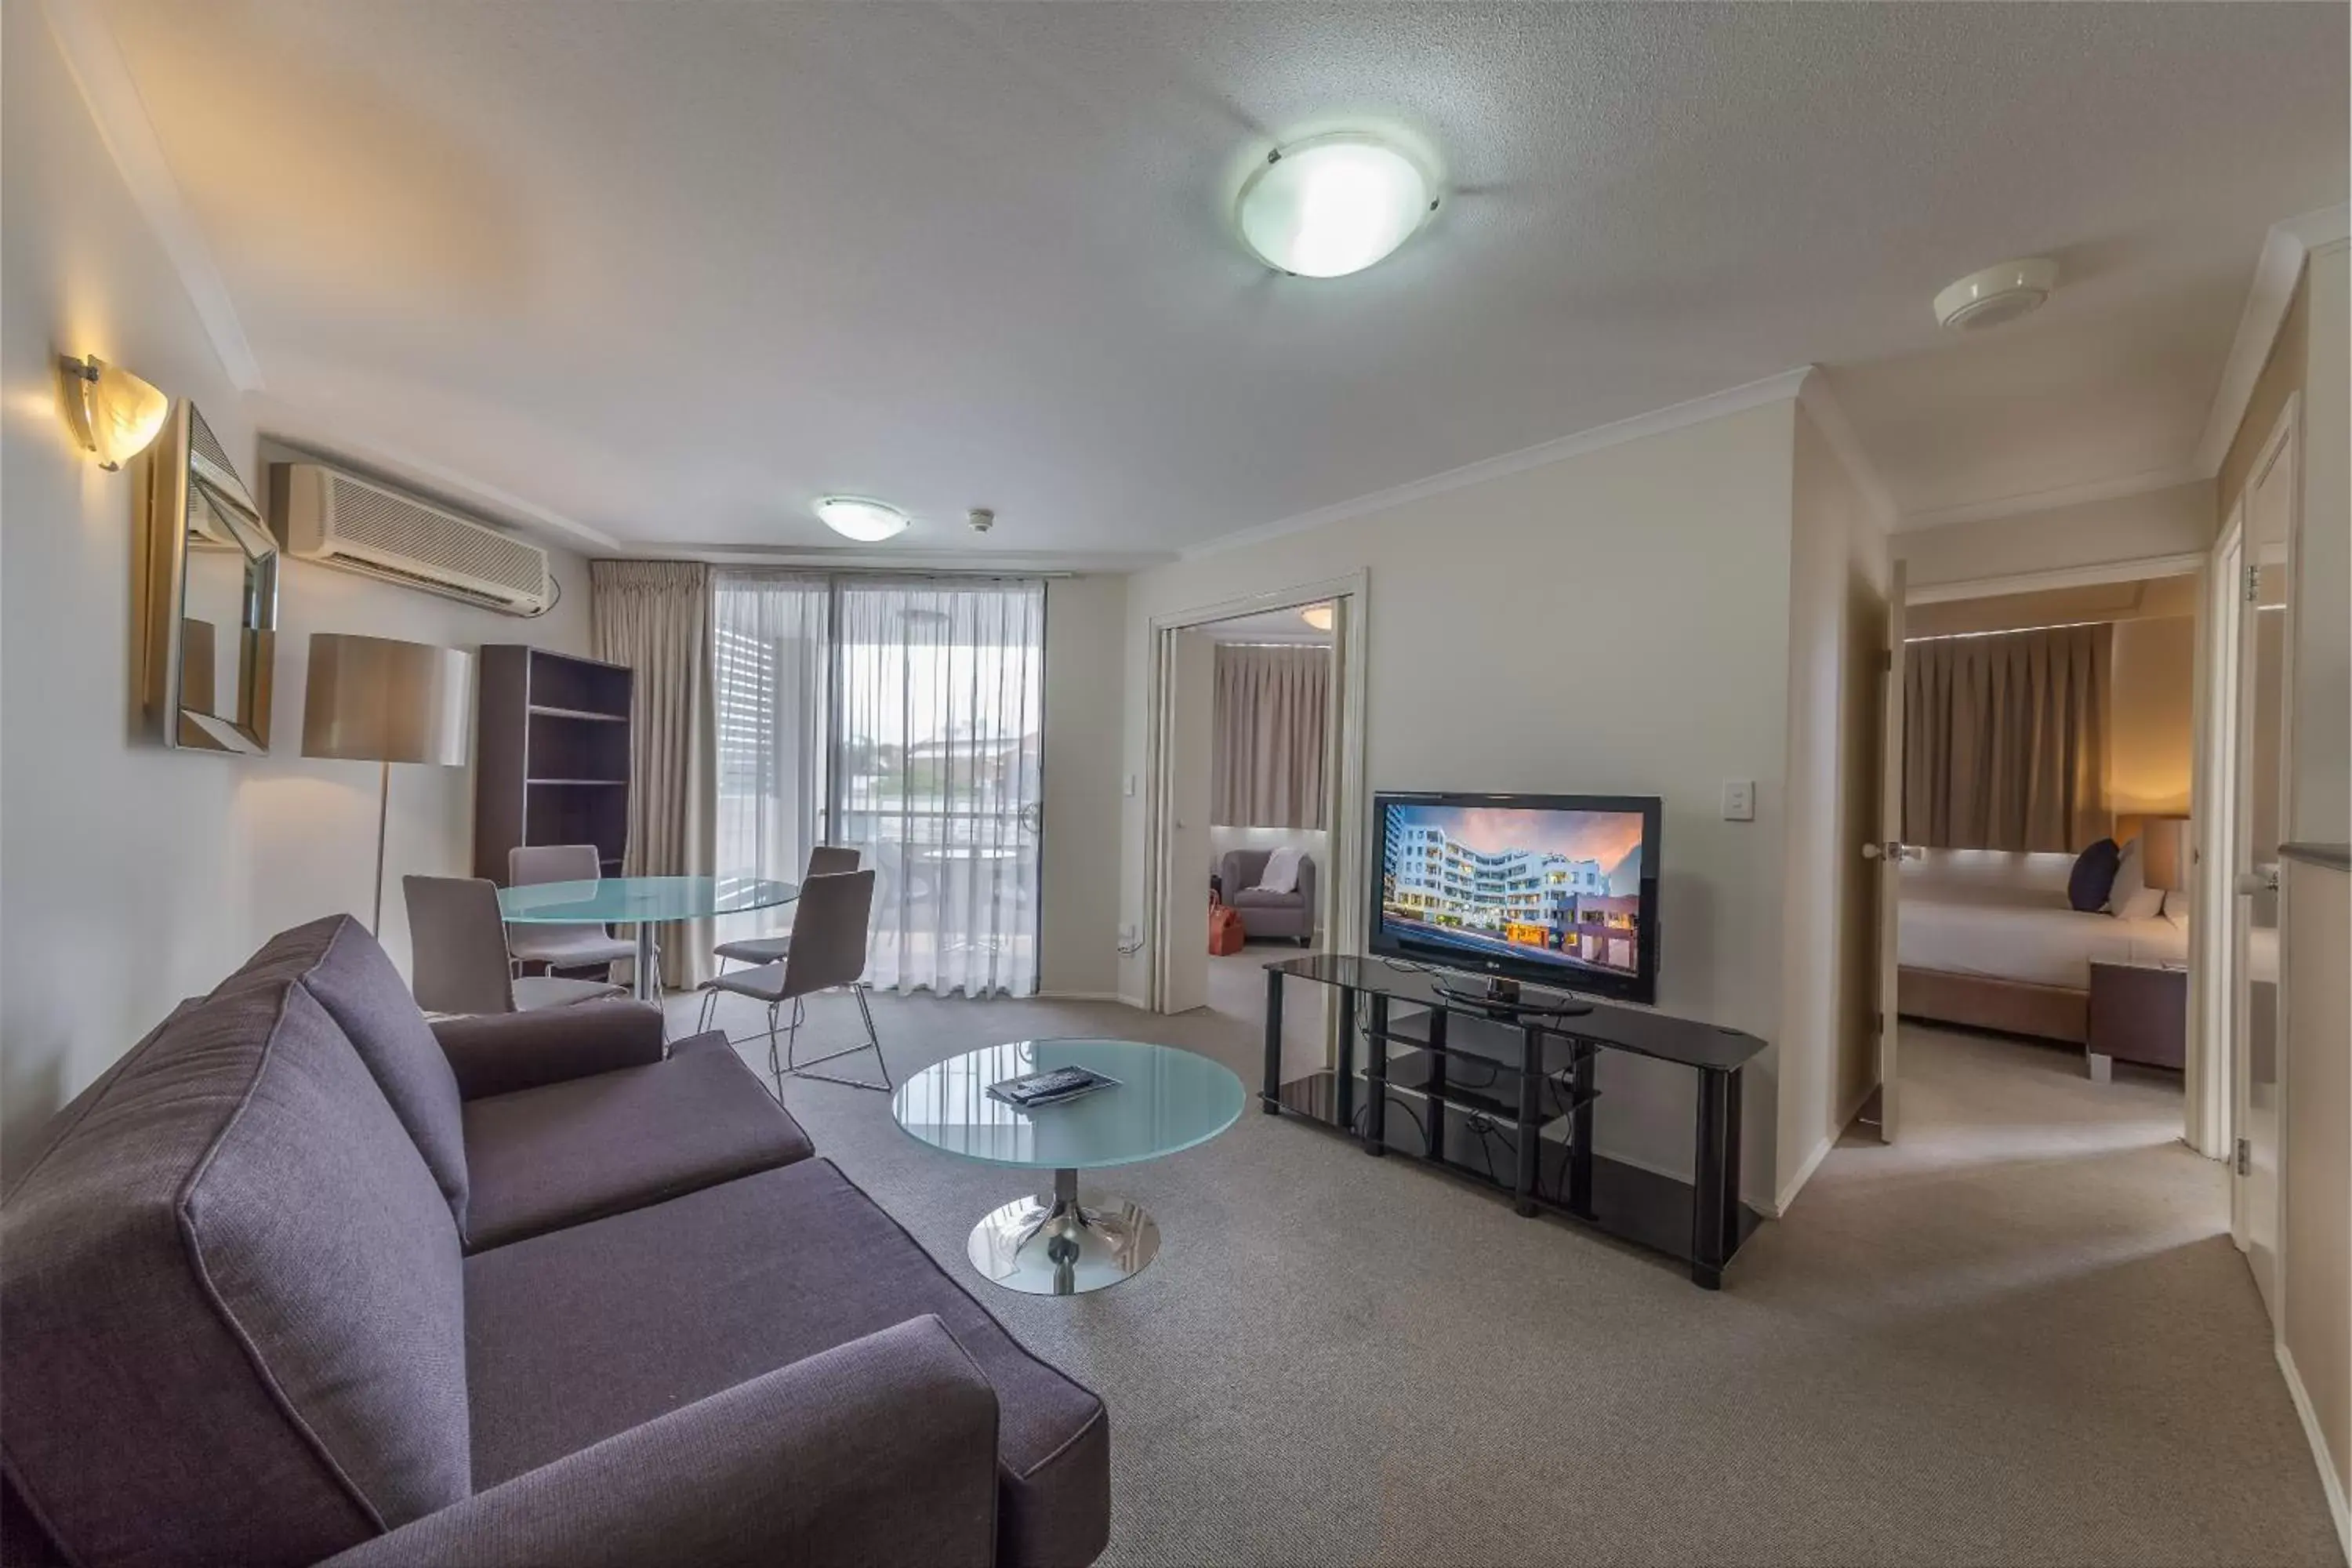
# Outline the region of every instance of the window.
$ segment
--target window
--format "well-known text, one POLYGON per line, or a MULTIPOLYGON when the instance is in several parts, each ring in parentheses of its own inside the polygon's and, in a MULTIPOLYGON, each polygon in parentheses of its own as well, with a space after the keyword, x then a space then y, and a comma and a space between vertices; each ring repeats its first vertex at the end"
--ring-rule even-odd
POLYGON ((720 573, 714 589, 714 686, 719 752, 719 864, 797 880, 814 843, 853 846, 877 874, 867 979, 886 988, 1026 994, 1035 990, 1038 859, 1042 810, 1043 584, 1036 582, 954 582, 720 573))

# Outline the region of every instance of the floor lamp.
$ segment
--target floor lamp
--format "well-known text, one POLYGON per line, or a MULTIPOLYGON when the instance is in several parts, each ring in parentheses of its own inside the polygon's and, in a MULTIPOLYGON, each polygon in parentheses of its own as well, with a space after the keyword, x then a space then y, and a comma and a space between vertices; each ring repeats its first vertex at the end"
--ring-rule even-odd
POLYGON ((462 767, 467 760, 466 728, 470 657, 459 649, 362 636, 315 632, 309 644, 302 752, 307 757, 378 762, 381 768, 373 931, 381 936, 390 764, 404 762, 462 767))

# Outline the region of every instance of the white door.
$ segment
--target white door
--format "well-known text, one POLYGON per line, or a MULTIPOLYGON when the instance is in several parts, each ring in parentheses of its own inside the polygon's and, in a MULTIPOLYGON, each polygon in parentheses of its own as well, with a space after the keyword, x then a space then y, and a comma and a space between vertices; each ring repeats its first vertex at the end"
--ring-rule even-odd
POLYGON ((1882 748, 1878 837, 1860 849, 1878 863, 1878 923, 1876 976, 1874 997, 1878 1081, 1876 1120, 1882 1142, 1895 1143, 1899 1127, 1897 934, 1900 889, 1900 862, 1907 851, 1902 841, 1905 736, 1906 655, 1906 564, 1898 559, 1892 564, 1885 654, 1882 663, 1882 748))
POLYGON ((1211 848, 1208 819, 1211 812, 1214 664, 1214 644, 1205 632, 1189 627, 1171 634, 1163 662, 1161 774, 1164 818, 1158 932, 1160 967, 1158 1005, 1162 1013, 1179 1013, 1208 1005, 1207 913, 1211 848))
POLYGON ((2232 829, 2234 1091, 2238 1140, 2233 1168, 2232 1229, 2274 1322, 2278 1316, 2279 1175, 2283 1110, 2278 846, 2284 834, 2284 773, 2290 637, 2287 551, 2293 525, 2295 455, 2291 419, 2268 448, 2247 489, 2242 550, 2252 570, 2242 574, 2237 763, 2232 829))

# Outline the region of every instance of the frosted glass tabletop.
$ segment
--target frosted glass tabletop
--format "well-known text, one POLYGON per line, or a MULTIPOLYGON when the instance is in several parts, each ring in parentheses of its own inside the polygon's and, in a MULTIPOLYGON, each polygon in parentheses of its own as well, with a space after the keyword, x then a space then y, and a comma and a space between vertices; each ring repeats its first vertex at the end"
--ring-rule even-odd
POLYGON ((742 876, 639 876, 547 882, 504 888, 498 893, 503 919, 514 923, 616 923, 665 922, 749 911, 789 903, 799 896, 797 883, 742 876))
POLYGON ((1175 1152, 1212 1139, 1235 1122, 1245 1102, 1244 1085, 1234 1072, 1205 1057, 1176 1047, 1124 1040, 1047 1039, 1010 1043, 951 1057, 909 1078, 893 1093, 892 1116, 910 1136, 946 1152, 988 1163, 1048 1169, 1088 1169, 1134 1163, 1175 1152), (987 1096, 988 1086, 1033 1072, 1066 1066, 1083 1066, 1119 1081, 1114 1086, 1058 1104, 1023 1110, 987 1096))

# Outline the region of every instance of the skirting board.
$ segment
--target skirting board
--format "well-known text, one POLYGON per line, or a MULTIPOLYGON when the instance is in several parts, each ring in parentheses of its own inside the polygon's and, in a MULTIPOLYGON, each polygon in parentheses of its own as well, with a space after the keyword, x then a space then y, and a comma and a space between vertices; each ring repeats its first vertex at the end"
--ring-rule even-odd
POLYGON ((2283 1341, 2275 1342, 2275 1356, 2319 1471, 2339 1546, 2348 1561, 2352 1561, 2352 1511, 2347 1511, 2347 1500, 2342 1478, 2327 1448, 2325 1436, 2294 1361, 2283 1341))
POLYGON ((1874 1082, 1860 1094, 1837 1120, 1836 1123, 1813 1148, 1799 1169, 1779 1193, 1768 1213, 1773 1218, 1784 1217, 1794 1199, 1816 1172, 1848 1128, 1852 1126, 1876 1086, 1874 1082))
POLYGON ((1115 991, 1041 990, 1033 994, 1032 999, 1046 1001, 1096 1002, 1126 1003, 1130 1005, 1137 1005, 1115 991))

